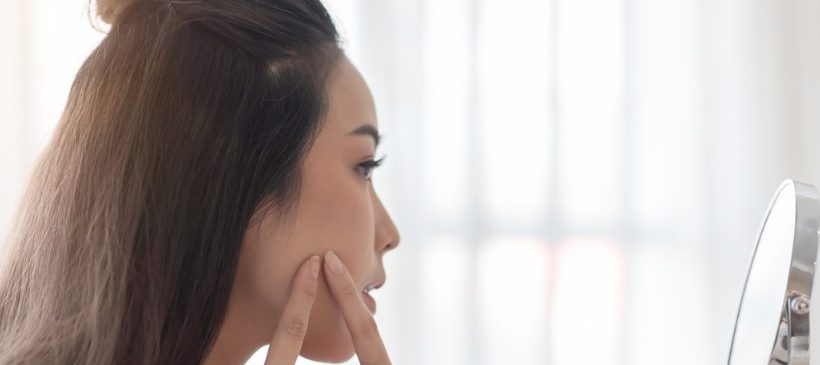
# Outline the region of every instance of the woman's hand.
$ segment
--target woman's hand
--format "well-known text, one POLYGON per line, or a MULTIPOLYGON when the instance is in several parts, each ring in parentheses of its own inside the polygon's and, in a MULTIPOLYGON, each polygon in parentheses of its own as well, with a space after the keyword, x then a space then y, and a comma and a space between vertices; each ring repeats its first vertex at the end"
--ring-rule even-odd
MULTIPOLYGON (((326 279, 333 295, 341 308, 348 329, 351 334, 358 360, 363 365, 387 365, 391 364, 377 328, 375 320, 363 302, 352 278, 343 264, 331 250, 325 254, 324 270, 326 279)), ((307 332, 309 316, 317 292, 318 272, 321 265, 320 256, 312 256, 301 265, 294 279, 291 293, 269 347, 265 363, 267 365, 293 365, 301 350, 302 343, 307 332)))
POLYGON ((325 253, 325 261, 324 270, 326 279, 336 300, 340 306, 348 329, 351 334, 358 360, 361 365, 386 365, 391 364, 386 350, 379 333, 375 319, 362 300, 360 290, 356 286, 345 266, 332 250, 325 253))
POLYGON ((321 266, 321 257, 314 255, 304 262, 297 271, 292 283, 290 295, 269 346, 266 358, 265 365, 293 365, 301 350, 303 340, 307 332, 309 316, 317 293, 318 274, 321 266))

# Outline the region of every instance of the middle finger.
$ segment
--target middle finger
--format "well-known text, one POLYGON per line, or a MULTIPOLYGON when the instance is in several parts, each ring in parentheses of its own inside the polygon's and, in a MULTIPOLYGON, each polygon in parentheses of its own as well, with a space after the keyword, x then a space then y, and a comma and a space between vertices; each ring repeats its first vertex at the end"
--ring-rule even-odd
POLYGON ((332 293, 339 304, 351 335, 358 358, 361 364, 371 365, 391 364, 379 332, 375 319, 362 300, 360 292, 349 273, 333 251, 328 251, 325 255, 325 274, 332 293), (334 262, 338 263, 339 272, 334 272, 334 262))

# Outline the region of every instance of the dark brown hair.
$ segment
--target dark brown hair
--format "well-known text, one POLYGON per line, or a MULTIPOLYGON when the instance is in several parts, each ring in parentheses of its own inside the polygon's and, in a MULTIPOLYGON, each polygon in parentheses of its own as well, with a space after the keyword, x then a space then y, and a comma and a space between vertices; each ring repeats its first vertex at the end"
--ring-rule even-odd
POLYGON ((260 212, 273 212, 285 218, 299 195, 301 162, 319 131, 327 105, 325 83, 329 69, 341 55, 337 31, 324 6, 317 0, 239 0, 99 1, 98 15, 111 24, 111 30, 78 71, 61 119, 47 148, 43 151, 19 207, 0 276, 0 364, 200 364, 205 358, 221 325, 231 291, 245 230, 260 212))

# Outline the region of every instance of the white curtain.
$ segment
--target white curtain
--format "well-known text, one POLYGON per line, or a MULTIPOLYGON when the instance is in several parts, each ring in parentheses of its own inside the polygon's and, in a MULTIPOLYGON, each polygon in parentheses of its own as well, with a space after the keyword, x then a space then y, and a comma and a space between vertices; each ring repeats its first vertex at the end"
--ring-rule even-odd
MULTIPOLYGON (((776 1, 708 0, 326 0, 344 35, 347 52, 366 77, 376 98, 387 163, 374 174, 376 186, 402 232, 403 245, 386 257, 387 285, 373 294, 380 303, 377 319, 394 364, 548 364, 563 365, 722 364, 726 361, 735 313, 756 234, 772 192, 787 177, 820 186, 820 49, 820 3, 813 0, 776 1)), ((0 94, 0 175, 0 224, 6 224, 30 166, 60 114, 74 71, 100 38, 83 15, 84 1, 0 0, 0 38, 3 42, 0 94)), ((248 363, 261 365, 264 349, 248 363)))

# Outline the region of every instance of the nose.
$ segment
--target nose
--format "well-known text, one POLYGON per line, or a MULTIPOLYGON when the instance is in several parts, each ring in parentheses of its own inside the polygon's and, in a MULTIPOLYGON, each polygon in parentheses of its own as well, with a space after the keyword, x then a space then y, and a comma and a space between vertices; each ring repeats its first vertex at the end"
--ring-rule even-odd
POLYGON ((394 249, 399 245, 400 239, 400 235, 396 226, 389 214, 384 207, 379 197, 374 191, 372 195, 374 202, 375 228, 376 250, 380 255, 394 249))

